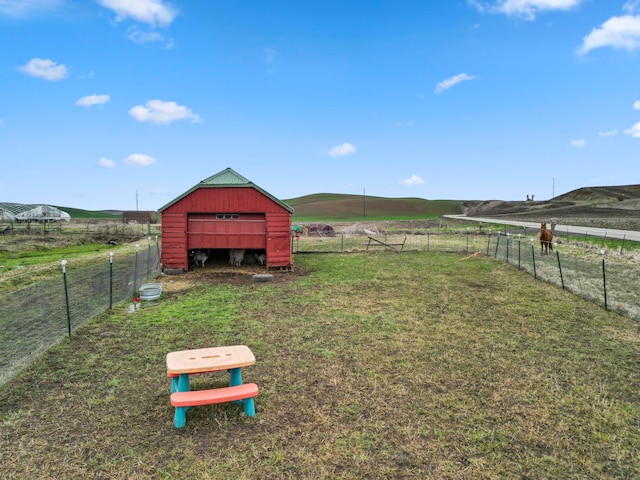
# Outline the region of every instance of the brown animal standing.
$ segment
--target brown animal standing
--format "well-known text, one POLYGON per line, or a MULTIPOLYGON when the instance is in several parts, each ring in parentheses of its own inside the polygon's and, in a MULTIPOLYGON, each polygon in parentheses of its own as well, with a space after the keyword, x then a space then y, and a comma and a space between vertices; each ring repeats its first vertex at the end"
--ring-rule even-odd
POLYGON ((549 250, 553 251, 553 247, 552 243, 553 239, 553 235, 552 231, 547 229, 546 223, 541 223, 541 226, 539 238, 541 246, 541 254, 547 253, 548 255, 549 250))

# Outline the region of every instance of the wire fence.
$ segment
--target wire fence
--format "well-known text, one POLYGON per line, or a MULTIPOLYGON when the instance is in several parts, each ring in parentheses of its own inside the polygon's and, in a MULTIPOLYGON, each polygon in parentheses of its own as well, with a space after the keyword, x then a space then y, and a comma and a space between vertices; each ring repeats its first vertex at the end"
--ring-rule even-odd
POLYGON ((608 309, 640 321, 640 245, 634 242, 614 240, 587 235, 573 236, 556 232, 550 253, 542 253, 538 239, 539 230, 508 226, 500 230, 491 229, 446 227, 442 228, 415 230, 408 232, 363 232, 352 227, 336 232, 334 236, 320 235, 294 237, 293 253, 328 253, 368 251, 411 251, 463 253, 467 256, 491 256, 529 273, 539 280, 550 283, 608 309))
POLYGON ((124 300, 133 298, 138 289, 148 279, 159 275, 160 261, 159 243, 157 243, 120 259, 113 255, 104 263, 75 268, 71 260, 62 266, 60 276, 20 289, 0 297, 0 385, 4 384, 46 350, 92 318, 124 300))
MULTIPOLYGON (((548 254, 541 254, 536 230, 505 226, 504 230, 495 230, 448 227, 412 230, 408 232, 374 232, 352 227, 346 228, 332 236, 298 236, 293 239, 293 254, 402 251, 462 253, 464 257, 491 256, 529 273, 537 278, 634 319, 640 320, 640 247, 636 244, 604 239, 586 235, 582 237, 560 236, 554 238, 554 249, 548 254)), ((70 261, 59 277, 43 281, 0 297, 0 385, 4 384, 44 351, 98 314, 123 301, 132 298, 142 284, 160 273, 160 247, 157 243, 128 257, 112 258, 109 262, 78 268, 70 261)))

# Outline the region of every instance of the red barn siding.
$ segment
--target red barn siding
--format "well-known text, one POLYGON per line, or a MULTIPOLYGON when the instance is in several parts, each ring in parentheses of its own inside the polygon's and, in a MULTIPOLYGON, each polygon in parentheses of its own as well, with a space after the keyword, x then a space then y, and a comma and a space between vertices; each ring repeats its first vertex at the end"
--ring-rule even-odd
POLYGON ((269 226, 267 236, 267 267, 284 267, 289 268, 292 266, 291 239, 291 220, 289 212, 285 211, 284 213, 280 212, 271 213, 267 215, 267 225, 269 226))
POLYGON ((290 231, 291 223, 291 213, 272 199, 253 187, 200 187, 166 208, 162 213, 162 252, 161 257, 163 268, 188 270, 188 249, 209 248, 245 248, 266 249, 268 268, 278 267, 291 268, 292 263, 290 231), (217 224, 214 219, 216 214, 238 214, 238 220, 219 220, 217 224))

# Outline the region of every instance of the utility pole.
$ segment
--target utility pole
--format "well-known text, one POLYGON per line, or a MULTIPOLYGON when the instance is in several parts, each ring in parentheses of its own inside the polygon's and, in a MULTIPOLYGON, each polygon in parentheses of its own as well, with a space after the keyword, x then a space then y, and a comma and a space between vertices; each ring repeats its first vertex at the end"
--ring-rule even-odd
POLYGON ((366 191, 364 187, 363 190, 363 219, 366 219, 366 191))

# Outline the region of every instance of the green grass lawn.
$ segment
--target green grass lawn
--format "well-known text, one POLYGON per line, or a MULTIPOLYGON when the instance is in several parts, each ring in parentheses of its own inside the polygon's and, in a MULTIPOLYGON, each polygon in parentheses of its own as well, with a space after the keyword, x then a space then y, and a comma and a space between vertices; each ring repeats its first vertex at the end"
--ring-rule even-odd
MULTIPOLYGON (((351 479, 356 478, 547 479, 638 478, 640 474, 640 403, 638 357, 639 323, 610 312, 490 258, 425 252, 296 255, 294 272, 275 272, 273 283, 252 283, 249 276, 204 272, 186 288, 177 288, 191 276, 162 277, 167 289, 158 303, 150 302, 131 315, 124 304, 93 320, 35 362, 20 376, 0 390, 0 468, 4 478, 159 479, 351 479), (255 418, 246 418, 233 403, 195 408, 187 413, 187 427, 175 430, 164 361, 168 351, 244 343, 252 348, 258 363, 244 370, 244 380, 259 384, 255 418)), ((227 380, 225 373, 194 376, 192 389, 223 386, 227 380)))

